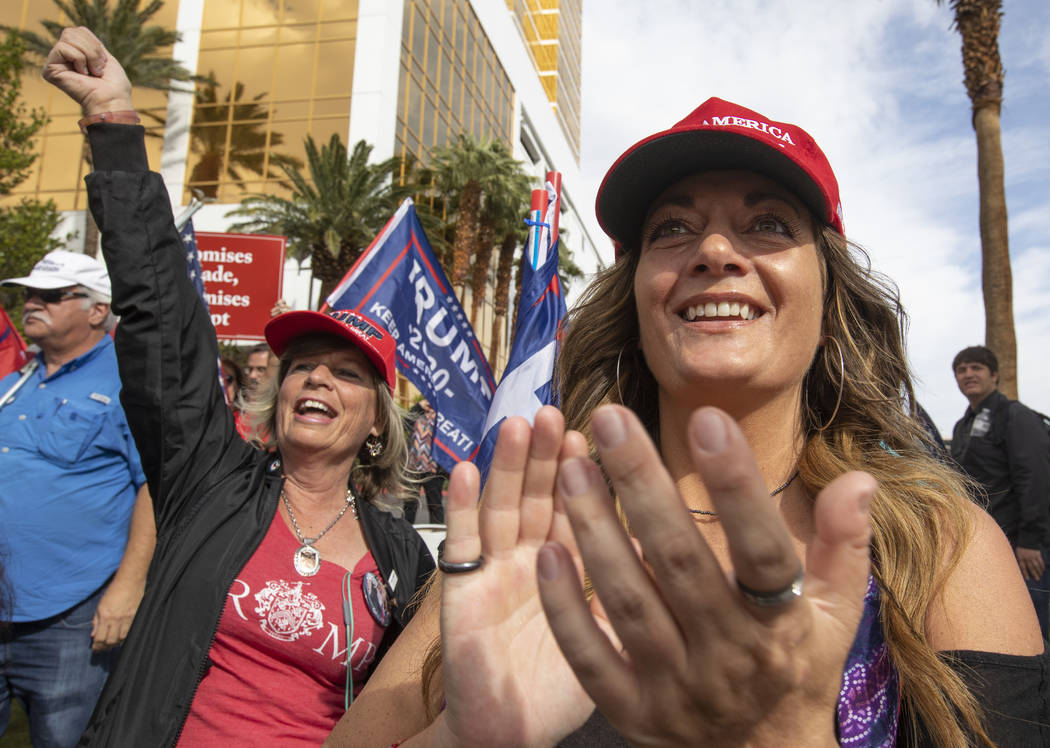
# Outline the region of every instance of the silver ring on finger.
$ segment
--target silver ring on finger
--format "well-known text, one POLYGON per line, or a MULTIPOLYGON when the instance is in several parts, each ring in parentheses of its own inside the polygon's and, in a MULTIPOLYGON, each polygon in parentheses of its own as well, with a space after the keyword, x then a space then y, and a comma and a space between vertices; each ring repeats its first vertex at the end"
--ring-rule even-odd
POLYGON ((437 565, 442 572, 448 574, 460 574, 473 572, 481 568, 483 564, 484 557, 480 556, 476 559, 464 562, 451 562, 444 559, 443 554, 439 554, 437 565))
POLYGON ((756 590, 749 587, 737 580, 737 587, 744 598, 752 604, 761 607, 776 607, 785 605, 802 596, 804 572, 800 565, 797 575, 791 583, 782 589, 769 592, 756 590))

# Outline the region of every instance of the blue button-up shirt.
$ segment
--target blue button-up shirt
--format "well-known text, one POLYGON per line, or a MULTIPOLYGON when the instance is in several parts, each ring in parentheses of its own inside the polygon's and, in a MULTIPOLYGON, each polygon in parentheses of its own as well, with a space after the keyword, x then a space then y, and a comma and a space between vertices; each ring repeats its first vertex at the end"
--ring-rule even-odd
MULTIPOLYGON (((83 601, 100 587, 118 567, 124 554, 136 492, 146 480, 118 397, 121 387, 112 339, 107 335, 86 353, 47 376, 43 360, 11 402, 0 408, 0 557, 13 599, 13 621, 32 621, 51 617, 83 601)), ((17 371, 0 381, 0 394, 6 392, 19 378, 17 371)))

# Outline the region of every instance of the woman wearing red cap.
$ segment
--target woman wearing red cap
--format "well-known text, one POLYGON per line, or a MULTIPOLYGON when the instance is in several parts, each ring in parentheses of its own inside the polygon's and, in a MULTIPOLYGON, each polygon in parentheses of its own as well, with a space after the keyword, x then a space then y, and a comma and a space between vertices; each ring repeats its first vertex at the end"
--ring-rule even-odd
POLYGON ((239 438, 215 373, 218 346, 207 313, 187 278, 184 256, 162 179, 147 169, 142 128, 136 126, 125 72, 89 30, 66 29, 48 57, 44 76, 82 105, 96 169, 87 181, 113 285, 113 305, 123 315, 116 341, 123 387, 122 399, 155 501, 157 546, 143 603, 81 743, 106 746, 173 745, 319 745, 414 612, 413 598, 434 567, 423 540, 400 515, 398 498, 407 495, 404 468, 407 453, 399 411, 393 401, 395 344, 389 332, 356 312, 288 312, 269 321, 264 334, 281 363, 263 412, 263 431, 275 435, 276 454, 255 449, 239 438))
POLYGON ((549 408, 538 413, 532 428, 518 420, 504 425, 479 513, 474 512, 477 475, 464 465, 451 476, 442 598, 424 601, 420 614, 333 735, 352 745, 551 745, 745 745, 1045 744, 1048 666, 1032 607, 1008 544, 993 521, 970 502, 958 475, 930 456, 928 439, 916 419, 896 293, 845 240, 836 180, 823 153, 804 130, 713 98, 678 124, 633 146, 610 168, 597 199, 598 219, 619 247, 617 264, 600 274, 571 315, 558 367, 563 416, 549 408), (426 650, 440 628, 440 649, 426 650), (580 587, 583 568, 593 597, 580 587))

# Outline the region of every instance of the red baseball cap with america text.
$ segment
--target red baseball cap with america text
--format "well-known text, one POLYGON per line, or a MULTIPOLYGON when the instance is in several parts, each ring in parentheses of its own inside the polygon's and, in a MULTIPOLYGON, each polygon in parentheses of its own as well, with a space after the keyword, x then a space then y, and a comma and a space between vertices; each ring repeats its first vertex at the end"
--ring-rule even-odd
POLYGON ((360 313, 352 310, 331 310, 324 312, 302 310, 286 312, 275 317, 267 323, 264 332, 267 343, 277 356, 281 356, 288 345, 294 340, 305 334, 318 333, 330 334, 348 341, 365 354, 392 390, 396 383, 396 365, 395 360, 396 344, 392 336, 380 324, 360 313))
POLYGON ((762 173, 790 189, 820 218, 842 233, 843 221, 838 183, 826 156, 809 134, 796 125, 771 120, 763 115, 722 99, 710 98, 674 126, 643 139, 624 152, 608 171, 598 192, 596 210, 599 225, 615 242, 619 256, 621 246, 632 247, 638 243, 642 225, 651 203, 668 186, 691 174, 704 171, 741 169, 762 173))

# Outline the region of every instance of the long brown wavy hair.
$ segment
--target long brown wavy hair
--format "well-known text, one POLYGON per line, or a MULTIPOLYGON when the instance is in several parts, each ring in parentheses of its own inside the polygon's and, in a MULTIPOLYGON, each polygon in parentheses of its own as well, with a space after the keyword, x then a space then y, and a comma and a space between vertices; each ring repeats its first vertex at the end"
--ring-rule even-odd
MULTIPOLYGON (((852 470, 868 471, 880 484, 871 506, 873 573, 881 593, 881 620, 890 654, 899 675, 904 733, 916 736, 923 729, 936 745, 966 746, 974 735, 981 744, 992 745, 982 725, 980 708, 962 680, 932 649, 924 633, 925 614, 959 558, 972 530, 963 478, 933 457, 931 440, 915 416, 917 407, 904 350, 905 317, 895 285, 872 270, 866 253, 816 218, 818 251, 823 260, 825 285, 822 332, 839 343, 822 345, 804 379, 800 415, 805 441, 798 459, 799 478, 813 496, 840 474, 852 470)), ((633 283, 640 253, 638 248, 624 252, 616 264, 599 274, 571 312, 558 363, 557 380, 567 427, 589 434, 590 417, 596 407, 607 402, 621 403, 636 412, 655 442, 659 443, 658 385, 639 351, 639 329, 633 283)))

